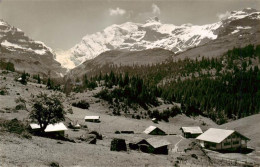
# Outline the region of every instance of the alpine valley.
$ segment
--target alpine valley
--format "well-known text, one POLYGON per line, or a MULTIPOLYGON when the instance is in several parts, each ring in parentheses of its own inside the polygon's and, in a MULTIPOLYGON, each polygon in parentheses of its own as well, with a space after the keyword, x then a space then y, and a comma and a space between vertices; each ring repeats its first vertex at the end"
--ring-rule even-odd
MULTIPOLYGON (((127 22, 119 25, 113 24, 102 31, 84 36, 80 42, 70 49, 61 52, 49 47, 42 42, 34 40, 18 28, 12 26, 5 20, 0 21, 0 166, 167 166, 260 166, 260 135, 259 131, 260 121, 260 12, 252 8, 247 8, 237 11, 227 12, 227 16, 217 22, 204 25, 183 24, 179 26, 164 23, 157 17, 150 18, 144 23, 127 22)), ((74 26, 74 16, 70 18, 66 17, 62 13, 65 23, 74 26)), ((66 10, 78 12, 85 20, 85 15, 66 5, 73 2, 65 2, 66 10)), ((124 14, 124 10, 117 8, 111 14, 124 14)), ((46 3, 48 8, 50 1, 41 0, 37 5, 46 3)), ((60 26, 57 30, 67 32, 66 27, 60 26)), ((55 22, 61 18, 53 14, 55 22)), ((89 6, 80 6, 84 9, 89 10, 89 6)), ((77 5, 82 4, 77 1, 72 1, 77 5)), ((156 5, 152 4, 154 8, 158 12, 156 5)), ((60 9, 60 4, 54 8, 60 9)), ((98 3, 91 1, 94 5, 98 3)))

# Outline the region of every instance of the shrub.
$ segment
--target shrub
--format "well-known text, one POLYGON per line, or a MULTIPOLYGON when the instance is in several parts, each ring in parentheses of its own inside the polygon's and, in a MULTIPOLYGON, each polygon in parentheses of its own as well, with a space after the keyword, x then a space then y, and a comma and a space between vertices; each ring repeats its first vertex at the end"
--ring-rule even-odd
POLYGON ((94 134, 95 135, 97 139, 102 140, 103 138, 102 134, 101 134, 96 131, 92 131, 88 134, 94 134))
POLYGON ((7 120, 0 123, 0 127, 3 127, 4 130, 8 132, 17 134, 21 136, 22 137, 29 139, 31 138, 31 136, 28 132, 26 126, 20 121, 16 119, 11 119, 13 120, 7 120))
POLYGON ((20 83, 24 85, 28 84, 27 83, 27 76, 30 74, 28 74, 24 72, 23 72, 21 76, 21 78, 20 83))
POLYGON ((1 90, 0 91, 0 95, 5 95, 5 91, 1 90))
POLYGON ((8 95, 8 92, 6 87, 4 86, 5 87, 1 87, 0 90, 0 95, 8 95))
POLYGON ((136 115, 136 119, 140 119, 142 118, 138 115, 136 115))
POLYGON ((120 132, 119 131, 115 131, 115 134, 120 134, 120 132))
POLYGON ((120 139, 114 138, 111 142, 110 152, 111 151, 127 151, 127 149, 126 144, 124 139, 120 139))
POLYGON ((80 100, 82 101, 72 103, 72 106, 84 109, 88 109, 89 107, 90 106, 88 102, 84 100, 80 100))
POLYGON ((5 70, 14 72, 15 71, 14 64, 10 62, 5 62, 2 60, 0 60, 0 69, 5 69, 5 70))
POLYGON ((15 110, 22 110, 26 109, 24 105, 25 104, 18 104, 17 106, 16 104, 15 110))
POLYGON ((59 167, 60 166, 58 162, 52 162, 48 165, 51 167, 59 167))
POLYGON ((113 100, 113 99, 109 92, 108 93, 108 89, 104 89, 102 90, 93 97, 95 97, 100 98, 107 101, 111 104, 112 104, 113 100))

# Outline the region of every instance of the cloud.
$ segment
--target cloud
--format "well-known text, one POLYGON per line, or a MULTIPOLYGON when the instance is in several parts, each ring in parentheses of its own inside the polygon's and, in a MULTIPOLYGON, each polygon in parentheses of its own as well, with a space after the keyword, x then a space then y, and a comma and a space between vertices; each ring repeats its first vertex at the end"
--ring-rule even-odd
POLYGON ((161 12, 159 7, 155 4, 153 2, 152 7, 152 13, 155 15, 160 15, 161 12))
POLYGON ((125 10, 118 7, 115 9, 109 9, 109 12, 110 16, 124 15, 126 12, 125 10))
POLYGON ((224 13, 218 13, 217 16, 219 20, 223 20, 229 17, 231 14, 231 13, 227 11, 224 13))

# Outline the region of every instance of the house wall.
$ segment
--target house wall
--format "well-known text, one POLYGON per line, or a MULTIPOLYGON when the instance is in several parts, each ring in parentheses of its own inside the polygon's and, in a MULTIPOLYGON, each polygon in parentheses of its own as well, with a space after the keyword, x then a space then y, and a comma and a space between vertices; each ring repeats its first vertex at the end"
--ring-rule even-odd
POLYGON ((86 122, 97 122, 97 123, 101 121, 98 119, 85 119, 86 122))
POLYGON ((152 135, 165 135, 165 132, 159 129, 154 129, 153 131, 148 134, 152 135))
POLYGON ((138 143, 136 144, 140 147, 139 148, 142 152, 149 153, 153 153, 154 152, 154 148, 145 140, 143 140, 138 143))
POLYGON ((241 148, 239 147, 246 148, 247 146, 246 141, 242 138, 240 137, 242 136, 235 134, 237 133, 234 133, 231 135, 223 141, 221 143, 221 147, 223 147, 219 149, 226 149, 241 148))
POLYGON ((154 149, 153 153, 156 154, 166 154, 167 156, 168 152, 168 147, 167 146, 164 146, 154 149))
POLYGON ((201 134, 195 134, 187 133, 183 132, 183 136, 186 138, 195 138, 199 136, 201 134))
POLYGON ((140 150, 143 152, 157 154, 166 154, 167 156, 168 152, 168 148, 167 144, 166 146, 158 147, 160 148, 155 148, 148 143, 147 141, 143 140, 138 143, 136 144, 138 145, 140 150))
POLYGON ((204 146, 209 149, 216 150, 228 150, 232 149, 230 150, 241 148, 246 148, 247 146, 247 142, 243 139, 242 139, 240 135, 238 135, 235 133, 234 133, 220 143, 216 143, 206 142, 205 140, 204 145, 204 146))

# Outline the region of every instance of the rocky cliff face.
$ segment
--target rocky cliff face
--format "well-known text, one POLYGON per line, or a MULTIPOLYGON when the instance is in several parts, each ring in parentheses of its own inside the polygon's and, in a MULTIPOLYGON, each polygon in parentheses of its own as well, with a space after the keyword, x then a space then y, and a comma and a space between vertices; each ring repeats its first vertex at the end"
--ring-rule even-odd
POLYGON ((55 55, 51 48, 47 47, 44 43, 39 41, 35 41, 26 36, 23 31, 10 25, 4 21, 0 19, 0 59, 14 63, 16 70, 21 71, 25 71, 34 74, 40 74, 44 76, 50 75, 52 77, 60 77, 64 75, 66 71, 55 59, 54 61, 55 55))

